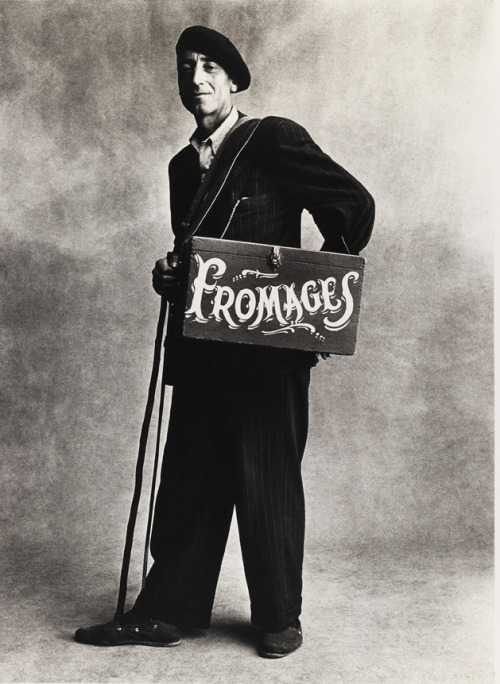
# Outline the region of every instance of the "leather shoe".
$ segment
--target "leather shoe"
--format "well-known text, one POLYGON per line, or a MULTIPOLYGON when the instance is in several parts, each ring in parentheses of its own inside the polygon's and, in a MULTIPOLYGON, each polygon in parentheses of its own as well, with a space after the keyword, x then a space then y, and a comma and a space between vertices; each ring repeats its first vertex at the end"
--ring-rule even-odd
POLYGON ((258 653, 261 657, 268 658, 280 658, 288 655, 296 650, 301 646, 303 639, 300 621, 297 619, 294 623, 281 630, 264 632, 261 634, 260 641, 258 645, 258 653))
POLYGON ((164 647, 165 646, 177 646, 180 642, 181 635, 179 630, 176 626, 148 618, 142 618, 135 621, 124 620, 119 621, 115 619, 111 622, 80 628, 74 634, 75 641, 80 643, 101 646, 140 645, 164 647))

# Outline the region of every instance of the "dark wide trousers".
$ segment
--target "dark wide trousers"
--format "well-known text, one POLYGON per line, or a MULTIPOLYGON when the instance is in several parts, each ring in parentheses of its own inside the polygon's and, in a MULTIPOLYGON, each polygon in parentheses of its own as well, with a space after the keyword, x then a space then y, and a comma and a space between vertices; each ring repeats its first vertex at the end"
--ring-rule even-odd
POLYGON ((152 532, 151 551, 154 561, 134 608, 144 614, 173 624, 209 628, 215 592, 234 508, 236 512, 245 573, 251 601, 251 619, 254 624, 270 629, 282 629, 299 617, 301 607, 302 571, 305 520, 301 465, 308 430, 308 394, 310 370, 306 368, 264 378, 238 387, 211 384, 195 380, 174 387, 167 440, 152 532))

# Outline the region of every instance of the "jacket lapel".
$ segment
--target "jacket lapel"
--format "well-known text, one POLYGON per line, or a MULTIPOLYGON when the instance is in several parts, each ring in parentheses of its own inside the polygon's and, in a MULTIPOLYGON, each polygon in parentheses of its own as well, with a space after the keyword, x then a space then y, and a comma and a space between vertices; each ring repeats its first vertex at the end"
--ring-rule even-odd
POLYGON ((237 127, 228 137, 223 146, 212 162, 214 167, 212 176, 202 200, 193 217, 189 226, 183 227, 184 235, 179 236, 182 242, 196 232, 224 185, 232 181, 241 171, 245 165, 245 159, 244 150, 259 122, 257 119, 248 119, 237 127))

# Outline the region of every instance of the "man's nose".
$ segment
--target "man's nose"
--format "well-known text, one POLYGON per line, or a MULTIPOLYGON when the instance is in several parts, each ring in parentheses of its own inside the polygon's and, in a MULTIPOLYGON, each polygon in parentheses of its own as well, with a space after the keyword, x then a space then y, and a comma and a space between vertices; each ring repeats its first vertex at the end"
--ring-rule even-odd
POLYGON ((196 64, 193 70, 193 74, 192 76, 194 85, 199 86, 203 84, 205 80, 205 73, 203 69, 203 65, 199 64, 196 64))

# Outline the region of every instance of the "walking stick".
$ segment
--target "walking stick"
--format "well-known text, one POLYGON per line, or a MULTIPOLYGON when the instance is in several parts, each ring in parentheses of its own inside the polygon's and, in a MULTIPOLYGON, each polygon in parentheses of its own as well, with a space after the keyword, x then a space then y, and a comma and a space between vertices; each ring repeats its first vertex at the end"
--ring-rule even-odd
MULTIPOLYGON (((157 325, 153 359, 153 363, 144 418, 141 430, 135 476, 135 485, 127 527, 126 538, 121 571, 118 600, 114 620, 118 622, 122 619, 126 600, 128 576, 134 533, 142 486, 144 465, 148 435, 153 409, 160 364, 164 329, 168 305, 166 298, 162 297, 161 306, 157 325)), ((165 389, 162 380, 160 407, 153 480, 152 486, 143 572, 143 586, 147 569, 147 559, 152 513, 154 502, 154 490, 156 482, 156 475, 159 456, 161 423, 165 389)))

